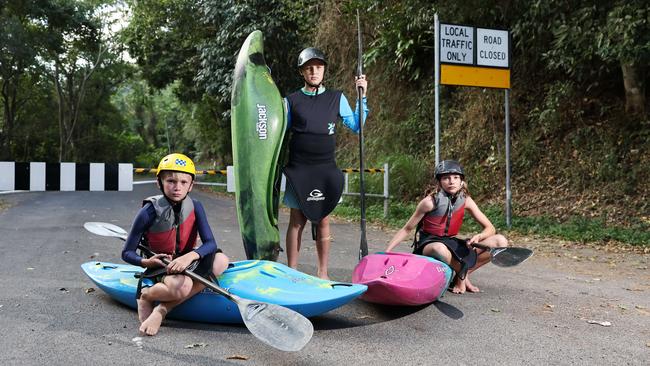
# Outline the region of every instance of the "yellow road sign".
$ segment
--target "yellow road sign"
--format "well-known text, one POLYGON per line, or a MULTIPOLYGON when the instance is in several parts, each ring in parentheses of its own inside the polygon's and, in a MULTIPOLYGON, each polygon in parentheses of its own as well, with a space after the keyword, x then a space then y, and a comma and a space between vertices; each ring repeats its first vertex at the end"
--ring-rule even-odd
POLYGON ((494 68, 440 64, 440 83, 446 85, 457 85, 482 87, 499 88, 506 89, 510 88, 510 69, 494 68))

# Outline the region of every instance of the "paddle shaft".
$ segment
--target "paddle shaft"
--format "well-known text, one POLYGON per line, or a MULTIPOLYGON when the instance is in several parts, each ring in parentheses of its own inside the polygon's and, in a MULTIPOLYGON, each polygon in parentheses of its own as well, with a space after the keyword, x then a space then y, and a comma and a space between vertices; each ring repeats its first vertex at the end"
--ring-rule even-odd
MULTIPOLYGON (((358 86, 357 91, 358 95, 359 127, 359 139, 360 173, 359 187, 360 185, 360 211, 361 215, 360 226, 360 244, 359 261, 368 254, 368 247, 366 235, 366 218, 365 205, 364 162, 364 146, 363 123, 364 119, 363 96, 363 88, 358 86)), ((357 8, 357 20, 358 44, 357 77, 363 76, 362 44, 359 10, 357 8)))

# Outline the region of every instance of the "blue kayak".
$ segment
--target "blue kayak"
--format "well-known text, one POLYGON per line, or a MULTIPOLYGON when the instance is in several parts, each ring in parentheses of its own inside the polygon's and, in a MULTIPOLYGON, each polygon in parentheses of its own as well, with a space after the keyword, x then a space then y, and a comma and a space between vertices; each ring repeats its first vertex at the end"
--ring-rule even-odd
MULTIPOLYGON (((246 260, 231 263, 229 268, 217 279, 219 286, 242 298, 285 306, 307 317, 319 315, 342 306, 364 293, 368 288, 364 285, 345 283, 323 280, 298 271, 280 263, 262 260, 246 260)), ((135 296, 138 282, 137 274, 143 271, 143 268, 125 264, 117 264, 105 262, 88 262, 81 265, 82 269, 93 282, 115 300, 132 308, 137 308, 135 296)), ((182 320, 212 323, 243 323, 237 305, 207 288, 200 293, 189 299, 170 312, 167 317, 182 320)))

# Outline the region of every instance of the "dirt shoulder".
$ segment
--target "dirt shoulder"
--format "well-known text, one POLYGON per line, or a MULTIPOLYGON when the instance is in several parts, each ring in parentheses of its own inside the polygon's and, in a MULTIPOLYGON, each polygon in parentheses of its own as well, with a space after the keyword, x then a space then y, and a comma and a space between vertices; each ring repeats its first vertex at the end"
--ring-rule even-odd
POLYGON ((626 278, 631 279, 646 290, 650 289, 650 247, 643 247, 613 243, 596 243, 584 244, 556 239, 526 237, 521 236, 515 236, 510 238, 513 245, 526 247, 534 250, 539 263, 561 271, 596 278, 622 279, 626 278))

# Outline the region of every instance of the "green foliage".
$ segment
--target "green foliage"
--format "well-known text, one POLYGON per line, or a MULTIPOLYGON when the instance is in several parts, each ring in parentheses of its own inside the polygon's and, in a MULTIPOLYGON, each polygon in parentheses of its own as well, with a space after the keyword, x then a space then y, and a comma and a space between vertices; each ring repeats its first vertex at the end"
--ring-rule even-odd
POLYGON ((265 59, 281 92, 286 95, 288 91, 295 88, 297 55, 305 43, 305 36, 310 18, 303 16, 316 10, 315 6, 303 1, 271 0, 252 0, 243 2, 231 0, 206 0, 201 3, 201 20, 212 32, 200 44, 200 54, 201 66, 196 78, 209 94, 222 103, 228 103, 230 97, 231 77, 237 54, 246 37, 254 30, 261 30, 264 36, 265 59))
MULTIPOLYGON (((509 230, 523 234, 551 237, 583 243, 615 241, 635 245, 650 245, 650 225, 639 220, 635 220, 629 227, 614 226, 607 224, 606 220, 599 218, 571 217, 565 220, 559 220, 547 216, 527 217, 514 216, 511 223, 513 227, 509 230)), ((483 211, 490 219, 498 231, 506 231, 505 217, 502 207, 488 206, 483 211)), ((480 226, 470 217, 463 226, 463 231, 472 232, 480 231, 480 226)))
MULTIPOLYGON (((56 161, 66 138, 75 146, 64 159, 104 161, 131 161, 149 168, 170 150, 180 150, 215 168, 231 163, 229 120, 231 74, 239 47, 250 32, 259 28, 265 36, 266 58, 283 95, 301 84, 295 69, 296 54, 305 46, 314 45, 325 49, 333 62, 328 69, 328 85, 349 87, 356 61, 356 9, 360 7, 365 53, 365 71, 370 81, 369 104, 371 112, 366 131, 366 166, 389 162, 391 171, 391 225, 401 226, 412 212, 413 205, 429 183, 434 159, 433 16, 438 11, 441 22, 512 30, 512 89, 511 97, 512 173, 516 229, 544 235, 575 235, 576 241, 609 238, 646 243, 647 226, 635 223, 634 217, 647 217, 650 186, 650 122, 646 113, 625 113, 632 95, 637 106, 647 105, 646 89, 650 59, 650 38, 647 0, 588 2, 577 0, 489 1, 361 0, 328 0, 316 3, 299 0, 204 0, 36 0, 0 2, 0 84, 3 118, 0 124, 0 159, 56 161), (129 5, 129 23, 118 38, 110 38, 105 26, 113 20, 97 16, 107 3, 129 5), (121 59, 120 47, 126 45, 138 64, 126 65, 121 59), (570 217, 597 217, 596 221, 574 221, 570 217), (597 231, 615 221, 619 226, 597 231)), ((502 199, 505 168, 502 91, 443 87, 441 97, 441 158, 459 158, 466 168, 472 194, 490 202, 502 199)), ((338 136, 339 166, 358 165, 358 137, 343 133, 338 136)), ((366 174, 366 191, 381 191, 382 181, 366 174)), ((379 219, 383 210, 373 197, 368 208, 368 216, 379 219)), ((347 197, 339 212, 358 206, 358 199, 347 197)), ((498 211, 488 213, 503 228, 498 211)), ((358 186, 358 176, 351 176, 351 187, 358 186)))
POLYGON ((232 163, 230 120, 224 117, 224 114, 220 104, 210 96, 204 95, 203 99, 193 107, 190 115, 184 126, 183 132, 183 136, 187 141, 192 141, 196 151, 196 160, 207 162, 212 162, 212 167, 221 168, 232 163))
MULTIPOLYGON (((368 12, 363 14, 373 17, 371 21, 381 25, 375 38, 368 45, 364 57, 369 66, 380 62, 380 60, 389 60, 394 67, 397 75, 407 81, 416 81, 422 79, 428 79, 426 75, 432 75, 433 69, 432 61, 434 53, 433 43, 434 37, 434 16, 437 7, 431 6, 428 1, 371 1, 368 7, 368 12)), ((367 16, 363 21, 368 21, 367 16)))
MULTIPOLYGON (((650 224, 637 219, 630 227, 614 226, 607 224, 605 219, 596 218, 572 217, 566 220, 560 220, 545 216, 530 217, 516 216, 512 217, 511 228, 507 229, 503 207, 489 205, 481 208, 499 232, 503 233, 507 236, 509 232, 515 232, 521 234, 555 238, 583 243, 604 242, 612 241, 641 246, 650 246, 650 224)), ((366 217, 369 224, 386 226, 394 230, 402 227, 412 215, 416 206, 415 202, 405 203, 398 201, 391 201, 387 218, 383 218, 383 205, 377 201, 370 201, 366 210, 366 217)), ((359 220, 360 214, 358 202, 345 198, 343 203, 338 205, 334 212, 336 216, 352 220, 359 220)), ((466 216, 462 230, 467 235, 482 231, 481 226, 470 216, 466 216)), ((387 243, 390 238, 386 238, 387 243)))
POLYGON ((547 87, 542 105, 534 108, 529 112, 528 118, 530 123, 535 125, 537 133, 541 133, 546 138, 550 139, 560 137, 568 128, 572 128, 575 118, 580 115, 570 115, 573 111, 577 111, 569 103, 573 100, 574 94, 573 84, 562 81, 557 81, 547 87))
POLYGON ((300 16, 315 7, 303 1, 205 1, 199 2, 183 0, 147 1, 129 1, 133 16, 123 35, 132 56, 136 58, 144 80, 155 90, 172 90, 180 99, 181 105, 169 95, 161 99, 165 103, 154 105, 154 101, 161 98, 143 98, 135 111, 148 118, 131 120, 146 135, 152 136, 152 130, 160 131, 160 122, 166 123, 165 133, 157 138, 150 137, 145 140, 159 144, 167 144, 169 149, 185 151, 202 160, 211 160, 220 165, 231 162, 229 121, 231 76, 239 49, 250 32, 259 28, 264 33, 266 59, 281 90, 286 91, 295 79, 295 57, 302 46, 308 18, 300 16))
POLYGON ((609 11, 605 20, 605 25, 602 33, 598 34, 596 41, 598 46, 598 54, 604 60, 615 60, 645 65, 650 61, 650 21, 650 10, 646 1, 637 0, 635 1, 621 1, 615 2, 613 7, 609 11))
POLYGON ((622 62, 630 62, 645 66, 650 59, 649 11, 645 1, 616 1, 608 4, 586 5, 581 3, 573 10, 574 16, 556 20, 556 25, 551 49, 545 55, 551 68, 561 69, 578 80, 587 80, 601 77, 612 64, 616 65, 622 62))
POLYGON ((421 197, 432 178, 432 166, 423 160, 411 155, 396 155, 388 157, 388 162, 390 167, 391 187, 391 195, 398 199, 412 200, 418 197, 421 197))
POLYGON ((198 47, 203 40, 209 36, 207 31, 198 20, 201 3, 191 0, 127 0, 131 11, 130 22, 122 33, 123 40, 128 47, 130 55, 135 58, 145 80, 155 89, 163 89, 174 82, 179 81, 179 87, 176 91, 178 96, 184 101, 200 101, 203 90, 197 87, 195 80, 196 73, 200 66, 198 47))

